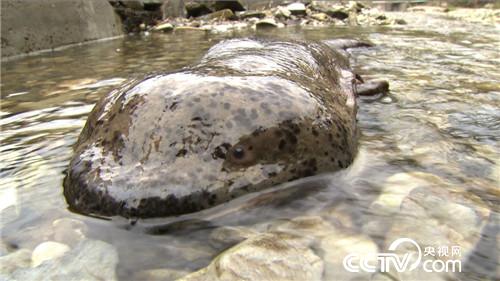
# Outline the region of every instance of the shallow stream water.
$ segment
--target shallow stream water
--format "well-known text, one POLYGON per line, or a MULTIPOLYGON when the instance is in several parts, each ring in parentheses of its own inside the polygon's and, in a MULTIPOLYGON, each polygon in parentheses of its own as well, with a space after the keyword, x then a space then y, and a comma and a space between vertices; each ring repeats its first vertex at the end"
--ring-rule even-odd
POLYGON ((166 268, 190 272, 205 266, 230 244, 212 242, 214 230, 227 226, 240 226, 263 232, 278 222, 301 216, 318 216, 332 220, 338 219, 338 209, 348 217, 349 232, 368 236, 383 250, 397 237, 409 237, 423 244, 429 241, 462 246, 463 274, 454 274, 452 278, 492 280, 499 277, 500 165, 500 31, 498 27, 429 16, 421 17, 405 15, 408 25, 395 27, 360 27, 288 28, 260 32, 245 31, 212 35, 196 33, 137 35, 1 62, 0 204, 2 255, 24 248, 31 250, 44 241, 53 240, 64 230, 54 227, 53 222, 64 217, 84 222, 87 228, 85 237, 104 241, 114 246, 120 255, 117 273, 120 280, 132 280, 137 272, 150 269, 166 268), (389 96, 360 99, 358 117, 361 131, 360 152, 353 166, 346 171, 292 183, 260 195, 254 194, 204 212, 183 217, 130 222, 117 217, 110 221, 74 214, 69 211, 62 195, 62 179, 72 153, 72 147, 85 123, 87 115, 99 98, 130 77, 149 72, 174 70, 196 62, 211 46, 223 38, 254 36, 317 40, 345 37, 372 41, 377 47, 352 51, 353 66, 366 78, 388 79, 391 90, 389 96))

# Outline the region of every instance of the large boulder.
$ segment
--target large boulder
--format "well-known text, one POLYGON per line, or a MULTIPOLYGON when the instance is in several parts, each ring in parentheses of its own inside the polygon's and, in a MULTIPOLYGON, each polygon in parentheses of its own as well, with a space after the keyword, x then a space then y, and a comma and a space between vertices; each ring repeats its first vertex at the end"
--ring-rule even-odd
POLYGON ((6 57, 46 49, 52 49, 60 46, 92 40, 122 35, 122 27, 120 19, 115 13, 111 5, 105 0, 96 0, 92 1, 82 0, 1 0, 2 15, 1 20, 1 49, 2 57, 6 57))

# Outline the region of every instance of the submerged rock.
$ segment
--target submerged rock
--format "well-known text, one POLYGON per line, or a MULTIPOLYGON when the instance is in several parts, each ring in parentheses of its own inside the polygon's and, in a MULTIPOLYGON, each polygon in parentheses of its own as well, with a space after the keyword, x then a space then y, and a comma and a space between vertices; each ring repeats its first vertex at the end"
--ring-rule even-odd
POLYGON ((118 255, 116 249, 110 245, 101 241, 93 240, 85 240, 80 243, 73 249, 58 258, 47 260, 36 267, 32 268, 26 268, 17 270, 9 277, 13 280, 85 280, 89 281, 94 280, 117 280, 116 273, 116 266, 118 262, 118 255))
POLYGON ((0 257, 0 278, 5 277, 7 281, 9 275, 18 269, 29 267, 31 264, 31 251, 27 249, 20 249, 6 255, 0 257))
POLYGON ((354 274, 346 270, 343 264, 345 257, 352 254, 356 254, 361 257, 364 257, 368 263, 372 265, 377 263, 376 255, 379 251, 377 245, 368 237, 360 234, 350 233, 344 233, 339 231, 325 237, 320 242, 319 247, 324 254, 323 257, 325 265, 324 280, 369 280, 373 273, 362 271, 354 274))
POLYGON ((35 248, 32 254, 32 267, 35 267, 41 264, 42 262, 60 257, 70 250, 69 246, 61 243, 50 241, 42 243, 35 248))
MULTIPOLYGON (((449 260, 461 260, 463 266, 467 257, 469 257, 482 237, 480 231, 487 223, 490 215, 490 211, 479 198, 469 195, 445 191, 446 183, 440 183, 438 188, 420 187, 412 190, 401 203, 400 210, 396 215, 385 239, 386 246, 401 237, 411 237, 420 247, 422 251, 429 247, 434 249, 434 253, 423 257, 424 259, 439 260, 445 262, 449 260), (458 253, 452 254, 452 247, 458 247, 458 253), (446 248, 446 253, 440 250, 446 248)), ((431 280, 447 280, 446 275, 440 274, 430 274, 420 267, 416 271, 398 273, 390 272, 402 279, 409 280, 425 278, 431 280)), ((410 250, 416 249, 398 248, 398 254, 404 254, 410 250)))
POLYGON ((225 227, 221 227, 214 230, 210 235, 210 239, 209 241, 212 246, 216 248, 227 248, 241 242, 246 239, 259 233, 249 228, 241 227, 233 227, 227 226, 225 227))
POLYGON ((74 246, 86 238, 87 231, 87 227, 85 223, 81 221, 75 219, 65 218, 55 220, 52 224, 53 230, 54 231, 53 238, 54 241, 66 244, 70 246, 74 246))
POLYGON ((179 280, 187 281, 204 280, 202 281, 217 280, 287 280, 291 281, 295 280, 299 281, 308 280, 322 280, 322 276, 324 268, 323 262, 309 247, 306 241, 297 236, 285 233, 273 232, 258 235, 246 240, 232 248, 223 252, 207 267, 185 277, 179 280))

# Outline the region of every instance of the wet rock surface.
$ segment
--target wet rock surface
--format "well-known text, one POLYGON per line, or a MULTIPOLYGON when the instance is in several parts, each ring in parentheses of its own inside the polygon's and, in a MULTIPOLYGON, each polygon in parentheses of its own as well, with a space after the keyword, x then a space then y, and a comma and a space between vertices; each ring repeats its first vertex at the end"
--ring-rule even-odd
POLYGON ((2 27, 1 42, 1 56, 5 57, 23 54, 41 50, 52 49, 66 45, 110 37, 122 35, 121 22, 109 3, 105 0, 86 1, 82 0, 42 0, 38 1, 22 0, 1 0, 2 13, 1 22, 2 27))

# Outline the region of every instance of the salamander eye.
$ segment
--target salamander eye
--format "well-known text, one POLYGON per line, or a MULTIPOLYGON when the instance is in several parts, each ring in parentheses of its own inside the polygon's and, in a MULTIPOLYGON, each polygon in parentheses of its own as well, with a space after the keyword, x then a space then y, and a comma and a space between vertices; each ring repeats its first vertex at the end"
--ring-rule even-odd
POLYGON ((245 149, 241 146, 236 146, 233 150, 233 157, 236 159, 243 159, 245 156, 245 149))

